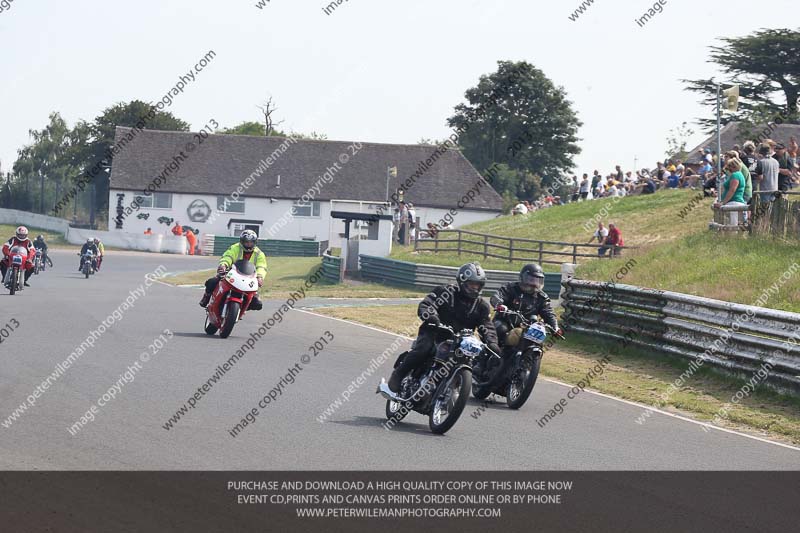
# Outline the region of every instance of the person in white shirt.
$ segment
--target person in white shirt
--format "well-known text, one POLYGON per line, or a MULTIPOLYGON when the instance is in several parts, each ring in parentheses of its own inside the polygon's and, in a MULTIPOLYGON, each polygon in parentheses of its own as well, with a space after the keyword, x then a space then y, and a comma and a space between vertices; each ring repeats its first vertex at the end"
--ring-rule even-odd
POLYGON ((525 215, 528 213, 528 209, 523 202, 519 202, 514 208, 512 212, 514 214, 518 214, 525 215))

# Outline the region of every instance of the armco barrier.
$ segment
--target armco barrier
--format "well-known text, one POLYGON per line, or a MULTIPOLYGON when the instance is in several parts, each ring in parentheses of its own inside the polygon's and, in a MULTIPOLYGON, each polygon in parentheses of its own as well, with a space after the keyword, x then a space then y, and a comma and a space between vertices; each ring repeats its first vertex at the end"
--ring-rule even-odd
POLYGON ((749 380, 767 362, 771 367, 765 383, 774 389, 800 395, 800 353, 794 350, 800 339, 800 314, 726 302, 672 292, 641 288, 633 286, 572 279, 564 283, 563 304, 566 310, 561 322, 566 329, 617 340, 625 339, 641 347, 671 354, 690 360, 703 361, 704 366, 720 369, 749 380))
MULTIPOLYGON (((321 249, 321 243, 316 241, 296 241, 263 239, 259 239, 258 244, 259 248, 269 256, 276 257, 283 256, 306 257, 319 257, 324 249, 321 249)), ((213 255, 219 256, 232 245, 240 240, 238 237, 226 237, 218 235, 214 236, 213 247, 213 255)))
POLYGON ((324 253, 322 257, 322 271, 323 279, 327 282, 337 284, 341 282, 340 272, 341 262, 341 258, 329 255, 328 253, 324 253))
POLYGON ((160 253, 186 254, 188 249, 187 241, 185 237, 157 234, 149 235, 128 233, 120 231, 104 231, 84 229, 70 227, 66 235, 66 239, 70 244, 81 245, 89 238, 99 238, 104 245, 129 250, 136 250, 160 253))
MULTIPOLYGON (((360 255, 360 269, 362 278, 367 280, 404 287, 408 287, 427 290, 439 285, 454 283, 458 271, 457 267, 420 264, 373 256, 360 255)), ((518 272, 507 271, 487 270, 488 281, 484 290, 484 295, 490 294, 502 285, 511 281, 516 281, 520 278, 518 272)), ((561 274, 545 273, 545 292, 554 300, 558 299, 561 286, 561 274)))

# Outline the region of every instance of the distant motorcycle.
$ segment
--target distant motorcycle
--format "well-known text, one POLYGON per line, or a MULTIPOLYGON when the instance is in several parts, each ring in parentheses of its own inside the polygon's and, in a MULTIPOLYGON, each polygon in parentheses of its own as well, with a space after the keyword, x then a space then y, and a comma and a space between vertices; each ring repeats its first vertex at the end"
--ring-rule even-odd
POLYGON ((8 259, 9 263, 9 267, 6 272, 4 280, 4 286, 10 291, 10 295, 14 295, 18 291, 22 291, 24 287, 24 265, 27 260, 28 254, 27 249, 21 246, 13 246, 9 251, 8 259))
MULTIPOLYGON (((94 274, 96 270, 96 260, 92 251, 87 249, 87 252, 81 256, 81 271, 85 276, 86 279, 88 279, 90 275, 94 274)), ((77 255, 81 255, 80 253, 77 255)))
POLYGON ((44 270, 43 254, 41 249, 36 249, 34 261, 34 275, 38 275, 41 270, 44 270))
POLYGON ((549 332, 561 339, 565 338, 551 327, 540 320, 533 321, 518 312, 507 310, 504 313, 515 317, 517 326, 510 331, 506 337, 504 351, 515 350, 509 360, 504 362, 500 357, 488 357, 480 367, 474 364, 472 390, 475 399, 484 400, 492 393, 506 397, 507 406, 512 409, 519 409, 525 404, 531 394, 538 376, 543 352, 543 345, 549 332))
MULTIPOLYGON (((400 392, 395 394, 383 379, 376 392, 387 399, 385 412, 388 419, 399 423, 411 410, 429 416, 429 427, 434 434, 444 434, 456 423, 462 413, 470 394, 471 382, 471 361, 486 349, 486 345, 475 336, 473 331, 467 329, 457 332, 448 326, 440 325, 437 329, 450 334, 450 339, 436 345, 436 352, 429 365, 420 368, 406 376, 402 382, 400 392)), ((395 364, 395 369, 409 353, 406 352, 400 356, 395 364)))
POLYGON ((219 330, 220 337, 224 339, 230 336, 236 323, 243 318, 259 288, 255 267, 251 262, 243 259, 235 262, 225 274, 217 275, 221 278, 206 307, 206 316, 204 328, 206 334, 213 335, 219 330))

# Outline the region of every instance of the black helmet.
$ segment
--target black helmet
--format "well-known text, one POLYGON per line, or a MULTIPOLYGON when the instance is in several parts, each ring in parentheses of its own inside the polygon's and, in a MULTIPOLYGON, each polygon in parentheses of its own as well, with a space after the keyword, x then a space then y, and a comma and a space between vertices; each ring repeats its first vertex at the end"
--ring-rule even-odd
POLYGON ((44 238, 43 235, 38 235, 36 238, 37 241, 41 241, 45 239, 44 238))
POLYGON ((519 275, 520 281, 520 287, 523 292, 527 294, 531 294, 537 289, 542 289, 544 285, 544 281, 545 277, 542 268, 538 264, 532 263, 524 266, 521 270, 519 275))
POLYGON ((256 245, 257 241, 257 235, 254 231, 250 230, 244 230, 240 235, 240 243, 245 251, 250 252, 253 250, 256 245))
POLYGON ((485 271, 478 263, 467 263, 459 268, 457 276, 457 281, 460 292, 468 298, 473 300, 479 297, 481 292, 485 285, 487 279, 485 271), (478 283, 477 289, 473 284, 478 283))

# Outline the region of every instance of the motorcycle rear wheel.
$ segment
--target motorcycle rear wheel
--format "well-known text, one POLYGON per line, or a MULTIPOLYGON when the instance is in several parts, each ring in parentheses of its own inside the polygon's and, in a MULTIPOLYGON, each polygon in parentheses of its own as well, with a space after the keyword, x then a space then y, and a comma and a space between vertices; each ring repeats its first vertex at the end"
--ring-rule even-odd
POLYGON ((219 332, 220 337, 224 339, 230 335, 238 319, 240 312, 240 304, 237 302, 228 302, 225 316, 223 319, 223 323, 219 332))
POLYGON ((470 394, 471 384, 471 371, 465 368, 461 368, 438 385, 434 395, 432 408, 429 417, 429 428, 435 434, 444 434, 456 423, 462 413, 470 394))
POLYGON ((508 407, 515 410, 519 409, 526 403, 532 392, 536 382, 539 372, 542 358, 541 354, 534 354, 531 368, 516 368, 513 372, 506 391, 506 399, 508 407))

